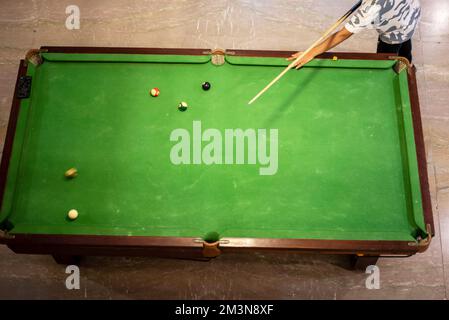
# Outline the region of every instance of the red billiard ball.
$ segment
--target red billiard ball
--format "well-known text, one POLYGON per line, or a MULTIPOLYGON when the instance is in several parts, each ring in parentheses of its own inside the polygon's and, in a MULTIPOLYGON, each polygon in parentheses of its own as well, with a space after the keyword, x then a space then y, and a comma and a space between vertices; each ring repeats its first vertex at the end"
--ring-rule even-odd
POLYGON ((159 96, 160 92, 161 91, 157 88, 154 88, 150 90, 150 92, 151 96, 155 97, 159 96))

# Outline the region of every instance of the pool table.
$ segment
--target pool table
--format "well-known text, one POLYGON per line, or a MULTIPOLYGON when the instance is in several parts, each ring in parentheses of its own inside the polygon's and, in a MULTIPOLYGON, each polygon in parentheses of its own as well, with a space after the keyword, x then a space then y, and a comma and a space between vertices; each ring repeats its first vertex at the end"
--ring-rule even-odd
POLYGON ((373 263, 381 256, 405 257, 427 250, 434 232, 415 69, 406 59, 388 55, 356 53, 325 53, 298 71, 291 71, 251 106, 247 102, 288 65, 286 59, 292 52, 262 51, 142 48, 43 47, 28 52, 20 64, 0 170, 0 241, 17 253, 50 254, 60 263, 70 263, 77 257, 89 255, 147 255, 208 260, 224 253, 272 250, 351 255, 359 268, 373 263), (76 167, 77 177, 66 178, 65 171, 76 167), (72 209, 77 209, 78 217, 72 221, 66 214, 72 209), (159 97, 152 97, 148 92, 157 87, 161 91, 159 97), (180 102, 187 102, 187 110, 178 109, 180 102), (204 81, 211 84, 209 91, 202 88, 204 81))

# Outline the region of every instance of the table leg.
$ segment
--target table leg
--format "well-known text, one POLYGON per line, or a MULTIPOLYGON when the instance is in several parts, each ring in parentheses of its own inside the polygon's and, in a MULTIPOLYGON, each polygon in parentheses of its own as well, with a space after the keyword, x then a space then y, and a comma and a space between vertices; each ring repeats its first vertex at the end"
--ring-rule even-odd
POLYGON ((379 256, 363 256, 355 255, 353 256, 352 257, 352 267, 356 270, 361 270, 365 271, 368 266, 372 265, 376 265, 377 262, 379 258, 379 256))
POLYGON ((81 256, 77 256, 60 254, 54 254, 52 255, 57 264, 72 265, 77 265, 79 264, 81 260, 81 256))

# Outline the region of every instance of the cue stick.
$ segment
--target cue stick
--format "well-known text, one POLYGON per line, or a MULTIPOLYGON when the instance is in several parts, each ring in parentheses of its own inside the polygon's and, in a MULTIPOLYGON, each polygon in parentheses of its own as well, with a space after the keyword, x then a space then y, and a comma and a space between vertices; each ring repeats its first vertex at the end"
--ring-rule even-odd
POLYGON ((361 0, 356 4, 331 27, 314 43, 295 60, 282 72, 273 80, 248 103, 250 105, 269 89, 273 85, 285 75, 289 70, 293 68, 295 64, 299 61, 307 54, 316 46, 322 42, 345 20, 356 10, 359 8, 363 1, 361 0))

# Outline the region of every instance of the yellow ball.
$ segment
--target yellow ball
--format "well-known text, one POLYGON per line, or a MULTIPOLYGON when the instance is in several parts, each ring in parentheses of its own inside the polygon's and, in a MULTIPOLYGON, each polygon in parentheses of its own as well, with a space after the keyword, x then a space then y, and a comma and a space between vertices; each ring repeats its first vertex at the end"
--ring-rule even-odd
POLYGON ((68 213, 68 217, 70 220, 74 220, 77 219, 78 215, 78 211, 75 209, 71 209, 68 213))
POLYGON ((77 172, 78 173, 76 168, 72 168, 68 169, 65 173, 65 177, 68 178, 73 178, 77 176, 77 172))
POLYGON ((336 57, 335 55, 333 58, 333 61, 337 61, 338 59, 337 55, 336 57))

